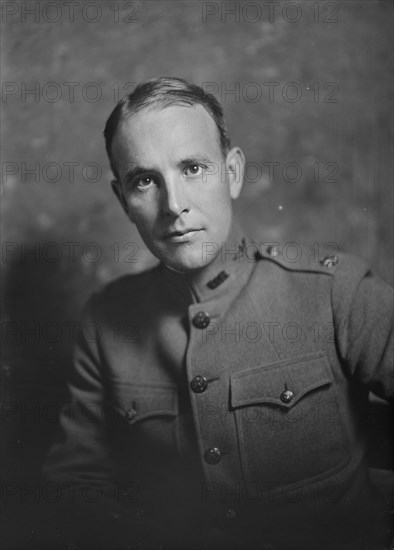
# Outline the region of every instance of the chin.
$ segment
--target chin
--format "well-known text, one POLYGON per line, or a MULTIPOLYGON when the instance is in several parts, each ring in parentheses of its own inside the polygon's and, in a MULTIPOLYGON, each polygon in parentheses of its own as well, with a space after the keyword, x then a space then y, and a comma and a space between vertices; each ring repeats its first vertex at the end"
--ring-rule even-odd
POLYGON ((183 273, 199 270, 207 266, 211 261, 204 263, 201 254, 201 250, 196 251, 190 250, 180 251, 182 250, 173 251, 164 253, 162 252, 156 255, 164 264, 173 269, 180 272, 185 272, 183 273))
POLYGON ((167 257, 162 260, 167 266, 177 271, 185 273, 195 271, 201 269, 207 265, 202 263, 201 258, 197 259, 192 257, 186 258, 167 257))

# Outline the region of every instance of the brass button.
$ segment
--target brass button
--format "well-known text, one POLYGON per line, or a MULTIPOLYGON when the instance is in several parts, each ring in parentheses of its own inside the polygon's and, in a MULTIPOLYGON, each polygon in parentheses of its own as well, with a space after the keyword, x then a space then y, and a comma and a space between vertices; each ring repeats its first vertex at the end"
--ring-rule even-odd
POLYGON ((222 452, 218 448, 214 447, 215 448, 208 449, 204 454, 204 458, 207 463, 213 465, 218 464, 221 460, 222 456, 222 452))
POLYGON ((336 265, 339 261, 338 257, 335 255, 331 255, 333 256, 326 256, 326 257, 322 259, 320 263, 324 266, 330 268, 336 265))
POLYGON ((128 421, 132 421, 136 417, 137 413, 136 409, 132 407, 130 407, 126 412, 126 417, 128 421))
POLYGON ((210 321, 210 317, 208 313, 200 311, 195 315, 193 319, 193 323, 196 328, 203 329, 207 327, 209 325, 210 321))
POLYGON ((198 375, 193 378, 193 379, 190 384, 191 390, 195 393, 202 393, 207 389, 208 383, 207 379, 204 376, 198 375))
POLYGON ((284 390, 286 391, 283 391, 280 397, 281 401, 284 403, 290 403, 292 400, 294 395, 292 391, 288 390, 284 390))

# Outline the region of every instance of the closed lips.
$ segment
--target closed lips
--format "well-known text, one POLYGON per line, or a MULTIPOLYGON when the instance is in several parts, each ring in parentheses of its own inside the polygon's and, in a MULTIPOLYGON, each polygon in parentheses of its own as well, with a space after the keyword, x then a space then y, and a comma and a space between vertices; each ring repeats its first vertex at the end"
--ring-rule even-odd
POLYGON ((176 236, 182 236, 188 233, 199 231, 201 230, 192 228, 191 229, 187 229, 183 230, 173 231, 166 234, 167 239, 168 238, 176 236))

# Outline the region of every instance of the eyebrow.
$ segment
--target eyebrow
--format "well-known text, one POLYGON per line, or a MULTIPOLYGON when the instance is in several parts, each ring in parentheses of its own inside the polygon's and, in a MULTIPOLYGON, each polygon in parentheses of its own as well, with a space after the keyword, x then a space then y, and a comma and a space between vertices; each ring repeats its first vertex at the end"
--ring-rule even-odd
POLYGON ((197 164, 202 162, 207 163, 212 163, 212 160, 207 157, 203 155, 196 155, 198 156, 182 159, 178 162, 178 166, 183 166, 189 164, 197 164))
MULTIPOLYGON (((148 173, 153 174, 159 174, 160 172, 155 168, 150 168, 136 165, 132 165, 131 169, 128 169, 125 175, 125 181, 127 184, 142 174, 148 173)), ((189 164, 210 163, 212 165, 213 161, 207 157, 203 155, 197 155, 193 157, 189 157, 182 159, 177 162, 177 167, 182 167, 189 164)))
POLYGON ((157 170, 153 169, 146 168, 141 166, 133 166, 132 168, 128 169, 125 175, 125 180, 127 183, 131 181, 139 175, 140 175, 147 172, 153 173, 157 173, 157 170))

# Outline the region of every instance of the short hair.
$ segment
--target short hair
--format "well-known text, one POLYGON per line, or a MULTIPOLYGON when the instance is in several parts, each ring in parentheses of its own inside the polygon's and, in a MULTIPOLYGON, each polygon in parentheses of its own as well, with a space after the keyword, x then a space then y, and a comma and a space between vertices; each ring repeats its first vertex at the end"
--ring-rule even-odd
POLYGON ((200 87, 180 78, 172 77, 159 77, 139 84, 134 91, 119 101, 107 120, 104 131, 106 150, 114 176, 119 180, 119 174, 113 158, 111 149, 113 139, 120 122, 145 108, 153 107, 165 108, 174 105, 187 105, 192 106, 198 104, 203 106, 213 119, 218 129, 220 147, 224 157, 230 148, 230 142, 221 105, 212 94, 206 92, 200 87))

